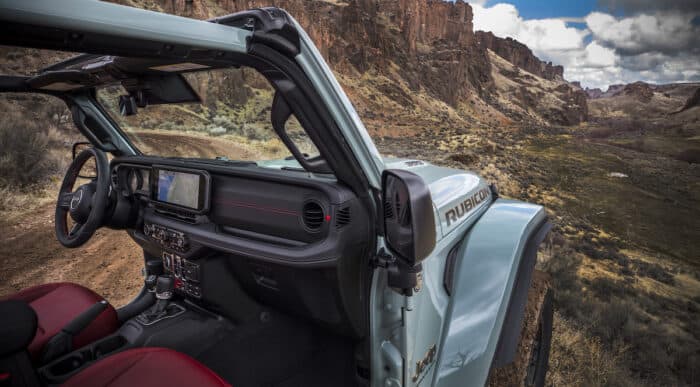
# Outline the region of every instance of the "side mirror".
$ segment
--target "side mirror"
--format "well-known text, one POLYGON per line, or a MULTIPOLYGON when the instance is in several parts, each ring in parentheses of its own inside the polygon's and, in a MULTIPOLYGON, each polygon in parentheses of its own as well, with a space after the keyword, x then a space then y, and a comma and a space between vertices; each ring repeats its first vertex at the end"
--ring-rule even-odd
POLYGON ((129 116, 137 114, 137 104, 136 99, 131 95, 120 95, 119 98, 119 108, 120 114, 124 116, 129 116))
POLYGON ((430 254, 436 245, 436 228, 432 201, 429 189, 421 177, 411 172, 400 170, 385 170, 382 175, 382 182, 385 238, 388 246, 399 258, 412 267, 418 264, 430 254))

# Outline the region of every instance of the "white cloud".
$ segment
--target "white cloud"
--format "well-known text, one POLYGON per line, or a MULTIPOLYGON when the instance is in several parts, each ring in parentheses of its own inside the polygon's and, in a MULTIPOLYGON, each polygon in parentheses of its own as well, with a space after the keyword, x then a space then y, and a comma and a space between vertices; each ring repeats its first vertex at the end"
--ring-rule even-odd
POLYGON ((700 30, 692 24, 693 14, 687 13, 659 13, 652 15, 642 14, 631 17, 618 19, 610 15, 598 12, 593 12, 587 16, 585 20, 594 38, 626 54, 637 54, 651 51, 668 52, 672 53, 682 49, 691 48, 700 41, 698 37, 700 30))
POLYGON ((584 48, 585 58, 584 65, 594 68, 599 67, 607 67, 614 66, 617 61, 617 56, 612 49, 602 46, 597 41, 593 41, 584 48))
POLYGON ((614 12, 615 11, 622 11, 631 14, 637 14, 643 12, 648 12, 660 10, 662 11, 673 10, 685 12, 696 13, 700 12, 700 2, 697 0, 666 0, 662 1, 658 0, 598 0, 597 3, 604 9, 614 12))
POLYGON ((588 32, 571 27, 567 27, 565 21, 561 19, 543 19, 525 20, 520 16, 516 7, 510 4, 500 3, 490 7, 485 7, 478 5, 472 5, 474 13, 474 30, 492 31, 496 36, 513 38, 525 44, 534 51, 567 50, 579 49, 583 47, 583 39, 588 32))
POLYGON ((496 36, 513 38, 525 44, 541 59, 563 65, 566 79, 581 81, 583 86, 605 88, 610 84, 643 81, 661 83, 681 81, 700 81, 700 27, 692 21, 697 14, 665 11, 652 14, 639 14, 624 18, 617 18, 601 12, 594 12, 579 21, 585 22, 587 28, 577 28, 566 25, 573 20, 562 18, 536 19, 526 20, 521 17, 516 7, 510 4, 501 3, 491 6, 473 5, 475 30, 492 31, 496 36))

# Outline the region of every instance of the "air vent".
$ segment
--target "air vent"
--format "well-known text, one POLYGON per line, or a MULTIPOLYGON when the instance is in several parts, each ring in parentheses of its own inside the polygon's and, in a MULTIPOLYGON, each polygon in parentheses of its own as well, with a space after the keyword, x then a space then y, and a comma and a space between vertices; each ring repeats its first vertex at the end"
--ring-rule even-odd
POLYGON ((340 228, 350 223, 351 220, 350 209, 349 207, 342 207, 344 208, 339 209, 336 215, 336 228, 340 228))
POLYGON ((316 231, 320 229, 323 223, 324 219, 324 212, 322 207, 316 202, 311 201, 304 204, 303 209, 303 220, 304 224, 308 229, 312 231, 316 231))

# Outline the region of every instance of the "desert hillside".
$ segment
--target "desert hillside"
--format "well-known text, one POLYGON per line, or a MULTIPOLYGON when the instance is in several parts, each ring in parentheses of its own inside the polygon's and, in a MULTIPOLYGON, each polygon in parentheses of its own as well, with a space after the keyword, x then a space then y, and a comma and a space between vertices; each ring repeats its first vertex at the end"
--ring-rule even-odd
MULTIPOLYGON (((502 196, 544 204, 555 227, 540 255, 538 267, 551 275, 555 290, 555 325, 548 385, 612 386, 697 385, 700 357, 700 185, 700 84, 653 85, 642 83, 611 86, 607 91, 586 89, 565 79, 566 68, 539 60, 528 47, 516 41, 473 29, 473 12, 469 3, 413 0, 286 0, 280 1, 226 0, 117 0, 123 4, 203 19, 254 7, 276 5, 286 9, 303 25, 331 66, 383 154, 423 159, 439 164, 473 170, 497 184, 502 196)), ((79 251, 66 253, 53 238, 52 209, 56 186, 69 160, 70 144, 79 137, 62 106, 39 98, 3 95, 0 105, 7 114, 0 124, 0 148, 5 158, 0 158, 0 226, 4 235, 0 245, 0 296, 28 285, 53 280, 75 280, 102 292, 117 303, 127 303, 141 283, 137 268, 143 259, 125 234, 107 230, 79 251), (38 156, 30 161, 18 155, 30 147, 38 156), (105 248, 113 259, 104 256, 105 248)), ((24 73, 64 58, 68 54, 0 47, 1 73, 24 73)), ((195 88, 210 99, 237 99, 241 109, 221 112, 219 122, 199 117, 211 127, 236 120, 241 111, 258 111, 255 96, 265 93, 257 89, 245 95, 223 95, 225 86, 195 82, 195 88)), ((209 132, 181 141, 203 157, 208 150, 198 144, 209 132)), ((146 141, 161 142, 160 131, 146 133, 146 141)), ((231 129, 225 125, 215 141, 223 140, 231 129)), ((173 122, 181 119, 173 109, 173 122)), ((182 126, 192 122, 182 117, 182 126)))

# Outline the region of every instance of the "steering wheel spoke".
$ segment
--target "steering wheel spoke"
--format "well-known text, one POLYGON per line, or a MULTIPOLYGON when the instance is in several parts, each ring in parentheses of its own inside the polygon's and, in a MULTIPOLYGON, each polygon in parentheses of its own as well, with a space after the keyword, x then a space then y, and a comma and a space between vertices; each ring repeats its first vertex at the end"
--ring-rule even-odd
POLYGON ((58 204, 59 207, 64 210, 70 210, 71 202, 73 198, 73 193, 71 192, 67 192, 65 193, 61 193, 59 197, 58 204))

